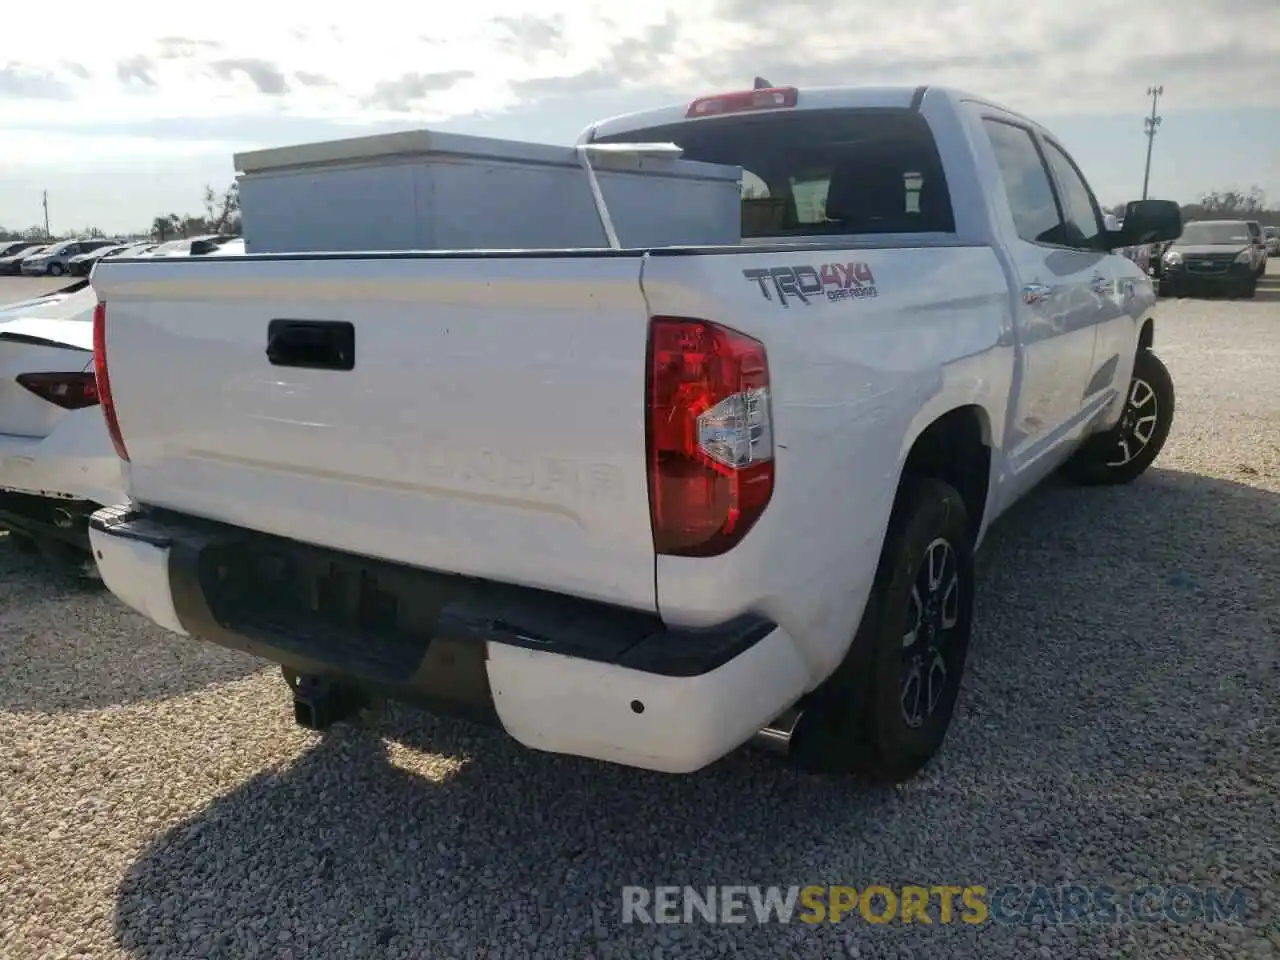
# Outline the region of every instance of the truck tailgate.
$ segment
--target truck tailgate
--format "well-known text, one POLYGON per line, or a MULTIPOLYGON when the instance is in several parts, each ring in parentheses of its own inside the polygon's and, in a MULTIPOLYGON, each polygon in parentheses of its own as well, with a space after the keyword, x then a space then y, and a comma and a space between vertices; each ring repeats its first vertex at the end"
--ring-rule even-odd
POLYGON ((129 491, 135 501, 310 543, 410 565, 553 590, 643 609, 654 609, 654 557, 646 486, 644 397, 647 320, 638 256, 425 257, 385 256, 101 263, 92 281, 106 308, 106 351, 115 406, 130 460, 129 491), (354 347, 344 359, 302 330, 283 366, 268 360, 268 327, 278 320, 350 325, 354 347), (323 356, 326 368, 293 365, 323 356))

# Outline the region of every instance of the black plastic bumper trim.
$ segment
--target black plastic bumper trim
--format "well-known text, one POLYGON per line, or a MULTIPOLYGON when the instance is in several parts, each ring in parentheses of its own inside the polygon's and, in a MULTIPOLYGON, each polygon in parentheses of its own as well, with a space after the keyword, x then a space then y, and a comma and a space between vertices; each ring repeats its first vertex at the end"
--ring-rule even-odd
POLYGON ((459 684, 475 686, 460 675, 434 690, 447 674, 442 664, 467 657, 463 650, 480 650, 479 671, 483 675, 483 652, 487 643, 501 643, 673 677, 690 677, 708 673, 737 657, 777 628, 769 620, 748 614, 708 629, 670 628, 655 614, 543 591, 389 563, 157 510, 142 512, 124 507, 98 511, 90 522, 99 531, 169 549, 169 579, 175 612, 187 633, 306 672, 350 675, 379 688, 445 696, 459 684), (316 587, 318 573, 327 577, 325 590, 316 587), (378 609, 395 611, 378 622, 378 609))

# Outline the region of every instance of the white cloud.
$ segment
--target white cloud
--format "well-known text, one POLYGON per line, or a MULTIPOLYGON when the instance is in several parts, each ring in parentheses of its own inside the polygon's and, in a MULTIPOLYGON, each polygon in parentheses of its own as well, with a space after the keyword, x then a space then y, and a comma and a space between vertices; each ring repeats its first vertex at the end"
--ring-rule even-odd
POLYGON ((695 0, 624 6, 588 0, 547 0, 535 13, 521 0, 476 0, 415 6, 386 0, 339 4, 224 0, 214 6, 138 0, 127 6, 81 5, 66 29, 51 30, 40 17, 7 16, 0 56, 0 122, 65 124, 152 117, 258 115, 280 110, 341 119, 377 120, 410 112, 425 119, 512 108, 531 98, 613 86, 649 87, 688 92, 766 72, 785 82, 905 83, 953 82, 1034 110, 1105 110, 1133 86, 1162 81, 1179 104, 1278 104, 1280 95, 1280 4, 1274 0, 1203 0, 1192 16, 1167 0, 1084 0, 1036 5, 1019 0, 920 0, 899 4, 865 0, 695 0))
POLYGON ((77 4, 55 29, 41 16, 6 12, 0 39, 0 222, 7 219, 4 181, 21 166, 73 164, 77 149, 84 168, 97 155, 177 156, 357 134, 362 126, 414 126, 464 118, 500 117, 504 132, 543 140, 548 109, 556 113, 557 129, 584 127, 604 92, 650 104, 746 85, 758 73, 783 84, 953 84, 987 95, 1033 115, 1142 112, 1147 84, 1165 84, 1165 110, 1280 105, 1280 0, 1200 0, 1194 11, 1177 0, 1077 0, 1036 4, 1020 0, 657 0, 635 5, 580 0, 471 0, 414 5, 388 0, 182 3, 171 0, 136 0, 129 4, 77 4))
POLYGON ((38 19, 8 18, 0 50, 0 122, 60 126, 151 118, 270 114, 283 106, 293 113, 363 121, 385 120, 411 111, 425 119, 504 109, 518 104, 513 83, 555 73, 574 74, 593 68, 615 42, 637 34, 667 13, 659 4, 629 15, 603 4, 566 2, 546 16, 531 16, 518 0, 482 0, 467 4, 412 6, 380 0, 326 7, 322 4, 221 2, 214 7, 167 2, 120 6, 94 5, 77 10, 73 31, 51 30, 38 19))

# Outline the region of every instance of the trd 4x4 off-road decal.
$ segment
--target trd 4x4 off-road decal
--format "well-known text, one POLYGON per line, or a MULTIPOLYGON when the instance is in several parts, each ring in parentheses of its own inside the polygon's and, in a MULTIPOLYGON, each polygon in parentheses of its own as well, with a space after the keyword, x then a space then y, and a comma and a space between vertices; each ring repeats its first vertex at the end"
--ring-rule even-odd
POLYGON ((744 278, 756 283, 764 299, 771 301, 775 299, 783 307, 790 308, 789 298, 794 298, 809 306, 811 297, 822 297, 830 301, 878 297, 878 292, 871 269, 865 262, 823 264, 817 267, 808 265, 743 269, 744 278))

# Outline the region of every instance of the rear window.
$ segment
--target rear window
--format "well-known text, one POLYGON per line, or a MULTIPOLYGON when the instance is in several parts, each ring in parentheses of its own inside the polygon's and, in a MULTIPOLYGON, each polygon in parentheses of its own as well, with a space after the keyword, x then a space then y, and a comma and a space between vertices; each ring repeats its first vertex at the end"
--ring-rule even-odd
POLYGON ((780 112, 707 119, 633 131, 599 138, 599 142, 674 142, 682 148, 685 160, 742 166, 742 234, 744 239, 835 234, 941 233, 954 232, 954 220, 942 166, 931 132, 923 117, 907 108, 780 112))

